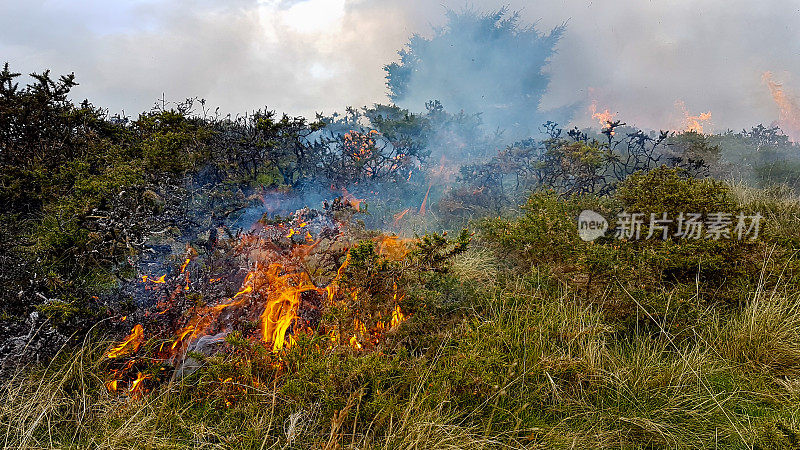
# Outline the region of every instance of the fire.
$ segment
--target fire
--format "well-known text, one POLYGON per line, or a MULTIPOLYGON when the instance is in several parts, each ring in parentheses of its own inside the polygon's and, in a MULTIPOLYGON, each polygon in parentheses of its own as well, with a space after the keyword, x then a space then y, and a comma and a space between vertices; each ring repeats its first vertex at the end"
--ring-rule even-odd
POLYGON ((432 186, 432 180, 429 185, 422 203, 419 212, 420 216, 424 216, 426 212, 426 206, 431 188, 432 186))
POLYGON ((183 274, 185 272, 186 268, 190 262, 192 260, 189 258, 188 257, 182 265, 181 268, 181 274, 183 274))
POLYGON ((143 328, 140 324, 136 324, 129 336, 121 343, 107 352, 106 356, 111 359, 130 354, 135 353, 144 340, 144 335, 143 328))
MULTIPOLYGON (((363 320, 353 317, 352 328, 328 323, 313 314, 315 310, 334 305, 347 309, 358 305, 359 291, 343 288, 341 281, 350 263, 349 237, 339 229, 341 223, 336 222, 331 226, 319 232, 318 241, 311 243, 286 242, 284 237, 288 227, 284 225, 270 225, 239 237, 231 249, 241 256, 248 270, 236 293, 229 298, 207 304, 203 302, 186 303, 184 295, 184 277, 187 287, 191 280, 187 268, 193 258, 186 258, 180 267, 185 276, 166 279, 166 275, 154 280, 145 276, 144 281, 169 283, 173 289, 158 290, 160 298, 156 306, 162 313, 173 312, 160 322, 177 331, 170 337, 160 339, 161 346, 156 346, 145 355, 139 355, 144 339, 143 327, 138 323, 126 338, 107 352, 108 359, 129 357, 122 361, 110 363, 112 379, 105 384, 110 392, 127 392, 131 397, 144 394, 145 380, 155 377, 142 368, 155 362, 164 364, 161 368, 182 364, 183 357, 195 342, 201 350, 209 342, 217 342, 233 331, 241 331, 236 323, 258 321, 261 329, 247 336, 264 343, 274 354, 274 366, 281 367, 286 357, 284 351, 297 345, 301 334, 318 333, 329 336, 328 349, 333 350, 342 347, 365 351, 378 346, 385 335, 408 318, 398 306, 403 296, 397 284, 393 286, 392 306, 384 310, 379 321, 376 316, 359 315, 363 320), (315 249, 322 240, 331 240, 338 252, 344 250, 344 261, 339 264, 332 279, 307 268, 315 249), (326 284, 314 284, 311 273, 329 280, 326 284), (176 307, 186 307, 190 309, 175 311, 176 307)), ((409 239, 383 235, 373 238, 379 255, 384 258, 400 261, 409 253, 409 239)), ((312 240, 308 224, 314 216, 303 216, 309 220, 298 220, 291 229, 299 234, 302 229, 307 241, 312 240)), ((199 275, 199 280, 206 279, 211 283, 237 278, 234 272, 218 278, 208 278, 207 274, 199 275)), ((350 310, 356 316, 364 311, 350 310)), ((219 292, 220 286, 214 286, 214 292, 219 292)), ((327 266, 331 273, 335 267, 327 266)))
POLYGON ((142 382, 147 379, 149 379, 152 377, 150 375, 146 375, 139 372, 137 375, 137 377, 131 384, 129 391, 132 395, 140 394, 144 391, 141 385, 142 382))
POLYGON ((794 142, 800 141, 800 102, 795 98, 785 92, 783 85, 773 80, 773 74, 770 72, 765 72, 762 77, 762 81, 767 85, 774 101, 779 108, 779 124, 781 128, 790 138, 794 142))
POLYGON ((297 313, 301 294, 307 291, 325 292, 316 287, 305 272, 283 274, 285 268, 281 265, 276 263, 270 265, 265 272, 257 274, 265 278, 265 289, 267 293, 266 305, 260 318, 262 337, 263 342, 272 343, 274 352, 280 351, 284 346, 287 331, 297 317, 297 313))
POLYGON ((180 333, 178 338, 172 345, 170 349, 174 351, 180 345, 181 345, 186 337, 196 329, 193 325, 189 325, 180 333))
POLYGON ((704 126, 708 126, 711 125, 712 114, 711 111, 697 115, 691 115, 688 110, 684 102, 678 99, 675 106, 682 110, 684 115, 683 124, 683 131, 688 132, 693 132, 703 134, 704 132, 704 126))
POLYGON ((379 254, 387 258, 395 260, 400 260, 406 256, 409 250, 407 244, 412 240, 399 237, 395 235, 388 236, 384 235, 377 239, 378 248, 377 249, 379 254))
POLYGON ((598 121, 603 130, 607 129, 617 116, 617 113, 611 113, 608 108, 601 112, 597 112, 598 106, 597 100, 593 100, 590 106, 591 118, 598 121))
POLYGON ((406 316, 402 313, 399 305, 396 305, 392 313, 390 325, 391 328, 394 328, 406 320, 406 316))
POLYGON ((165 284, 166 282, 166 274, 156 279, 151 278, 146 275, 142 276, 142 283, 146 283, 148 280, 152 283, 157 284, 165 284))

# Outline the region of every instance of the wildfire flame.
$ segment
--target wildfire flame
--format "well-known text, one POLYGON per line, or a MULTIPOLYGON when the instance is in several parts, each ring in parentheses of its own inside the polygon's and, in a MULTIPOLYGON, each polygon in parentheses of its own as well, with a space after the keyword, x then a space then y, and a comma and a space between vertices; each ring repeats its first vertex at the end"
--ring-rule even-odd
POLYGON ((287 331, 297 317, 297 313, 301 294, 307 291, 318 291, 321 295, 324 291, 316 287, 305 272, 282 274, 286 268, 279 264, 271 264, 266 271, 258 274, 265 278, 265 288, 268 292, 266 305, 260 318, 262 330, 262 341, 273 344, 273 351, 278 352, 283 348, 286 338, 287 331))
POLYGON ((148 281, 155 284, 165 284, 166 282, 166 274, 156 279, 151 278, 146 275, 142 276, 142 282, 145 283, 148 281))
POLYGON ((424 198, 420 208, 419 210, 419 214, 420 216, 424 216, 426 212, 426 207, 429 195, 432 185, 432 180, 428 187, 424 198))
POLYGON ((138 350, 144 339, 143 327, 139 324, 136 324, 132 330, 129 336, 118 345, 109 350, 106 355, 107 357, 112 359, 134 353, 138 350))
MULTIPOLYGON (((111 370, 112 380, 105 383, 109 392, 127 392, 132 398, 145 393, 144 381, 154 376, 141 373, 142 362, 163 361, 174 365, 181 364, 182 358, 195 342, 216 342, 230 332, 231 320, 259 321, 261 330, 253 338, 260 340, 275 354, 275 366, 280 367, 285 357, 284 351, 297 345, 297 338, 303 333, 319 332, 330 336, 328 347, 348 346, 357 350, 366 351, 379 344, 387 331, 394 329, 407 318, 398 305, 403 297, 395 282, 392 309, 387 311, 383 321, 369 319, 371 328, 359 319, 354 319, 352 330, 339 329, 339 325, 316 323, 304 313, 326 305, 338 305, 347 308, 358 303, 358 288, 344 290, 339 284, 350 263, 350 252, 346 253, 333 278, 323 287, 317 287, 306 268, 307 260, 324 236, 336 242, 344 235, 337 225, 320 233, 320 238, 311 244, 284 241, 287 226, 271 225, 239 237, 232 249, 244 257, 250 268, 235 294, 223 301, 207 305, 203 303, 191 304, 188 310, 174 310, 187 304, 178 296, 184 291, 182 283, 189 287, 190 275, 187 268, 193 258, 185 259, 179 269, 186 275, 167 281, 166 275, 156 280, 143 276, 143 282, 176 284, 172 290, 160 290, 159 296, 171 291, 168 299, 161 298, 156 305, 161 314, 171 311, 178 314, 166 317, 178 317, 178 330, 171 338, 161 339, 161 345, 148 350, 147 358, 137 355, 145 339, 142 324, 137 324, 126 338, 107 352, 108 359, 127 357, 127 362, 114 363, 111 370)), ((385 258, 400 260, 409 252, 409 239, 383 235, 375 238, 378 254, 385 258)), ((298 219, 292 231, 304 230, 307 242, 311 240, 308 221, 298 219)), ((211 283, 232 279, 236 275, 230 274, 219 278, 205 278, 211 283)))
POLYGON ((767 85, 774 101, 779 108, 779 124, 781 128, 790 138, 794 142, 800 142, 800 102, 795 98, 785 92, 783 85, 773 80, 773 74, 770 72, 765 72, 762 77, 762 81, 767 85))
POLYGON ((712 114, 711 111, 697 115, 691 115, 688 110, 684 102, 680 100, 676 101, 676 106, 684 113, 683 126, 683 131, 688 132, 693 132, 703 134, 704 132, 704 126, 708 126, 711 125, 712 114))
POLYGON ((137 375, 137 377, 131 384, 129 391, 131 395, 135 395, 140 394, 144 392, 144 390, 141 384, 144 380, 152 378, 150 377, 152 376, 143 374, 140 371, 137 375))
POLYGON ((395 309, 393 310, 390 325, 391 328, 394 328, 406 320, 406 316, 402 313, 399 305, 395 305, 395 309))
POLYGON ((183 274, 185 272, 186 268, 190 262, 192 260, 189 258, 188 257, 182 265, 181 268, 181 274, 183 274))
POLYGON ((598 106, 597 100, 593 100, 590 106, 591 118, 597 120, 603 130, 604 130, 610 127, 610 123, 613 123, 618 113, 611 113, 608 108, 601 112, 597 112, 598 106))

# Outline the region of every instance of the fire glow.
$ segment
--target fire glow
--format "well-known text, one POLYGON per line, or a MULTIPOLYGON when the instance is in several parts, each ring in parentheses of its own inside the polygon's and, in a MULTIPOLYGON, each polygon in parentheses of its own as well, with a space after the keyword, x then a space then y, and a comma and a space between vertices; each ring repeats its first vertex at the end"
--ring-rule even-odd
MULTIPOLYGON (((126 338, 106 352, 108 360, 120 360, 106 384, 109 391, 127 392, 131 397, 146 392, 147 384, 153 385, 153 377, 140 367, 142 361, 159 361, 177 368, 197 342, 220 342, 237 324, 258 323, 258 332, 247 336, 260 342, 274 354, 277 362, 282 361, 283 353, 296 345, 300 335, 320 334, 328 337, 330 350, 344 345, 354 351, 366 351, 380 344, 385 333, 395 329, 408 318, 399 307, 403 297, 396 284, 390 294, 394 304, 383 321, 377 320, 371 329, 358 319, 353 322, 352 333, 335 325, 320 326, 318 318, 325 307, 357 304, 358 292, 342 289, 340 282, 350 260, 349 251, 327 284, 316 285, 304 266, 322 239, 313 240, 312 233, 331 235, 333 227, 321 231, 302 217, 287 224, 266 225, 231 242, 235 252, 252 264, 236 293, 217 303, 195 305, 186 310, 179 300, 191 286, 203 285, 202 280, 190 285, 190 275, 187 269, 193 258, 186 258, 180 266, 181 276, 158 278, 165 286, 158 295, 170 295, 155 305, 159 310, 157 317, 177 317, 181 325, 171 337, 158 339, 159 332, 149 333, 151 339, 161 341, 149 355, 138 355, 139 350, 145 347, 145 330, 142 324, 137 324, 126 338), (300 243, 290 238, 302 229, 307 239, 300 243), (287 234, 287 228, 296 232, 287 234)), ((399 260, 407 254, 409 240, 393 236, 375 237, 377 251, 383 257, 399 260)), ((208 286, 217 285, 221 280, 236 278, 231 275, 224 277, 206 278, 208 286)), ((358 204, 345 197, 339 203, 356 210, 358 204)), ((344 233, 338 231, 328 239, 337 242, 344 233)), ((145 276, 141 280, 144 284, 156 282, 145 276)))
POLYGON ((790 138, 794 142, 800 142, 800 103, 797 99, 790 96, 781 84, 774 80, 772 72, 765 72, 762 77, 762 81, 766 84, 775 103, 779 109, 779 124, 782 129, 790 138))

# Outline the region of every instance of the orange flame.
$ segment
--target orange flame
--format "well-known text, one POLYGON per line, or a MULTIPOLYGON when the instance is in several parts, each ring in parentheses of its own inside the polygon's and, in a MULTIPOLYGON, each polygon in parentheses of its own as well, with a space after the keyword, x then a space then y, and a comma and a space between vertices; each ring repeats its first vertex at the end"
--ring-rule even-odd
POLYGON ((794 142, 800 142, 800 104, 797 99, 791 96, 785 92, 783 85, 773 80, 773 74, 770 72, 765 72, 762 77, 762 81, 767 85, 774 101, 779 108, 779 124, 781 128, 790 138, 794 142))
POLYGON ((172 343, 171 350, 174 351, 180 344, 181 346, 183 342, 187 335, 188 335, 194 331, 195 329, 194 325, 189 325, 180 333, 178 339, 177 338, 173 344, 172 343))
POLYGON ((129 391, 132 395, 135 395, 143 392, 143 387, 142 389, 141 383, 146 379, 150 379, 151 377, 150 375, 146 375, 139 372, 137 375, 137 377, 131 384, 129 391))
POLYGON ((607 108, 602 112, 597 112, 598 104, 597 100, 593 100, 590 106, 590 110, 592 119, 596 119, 599 123, 603 130, 607 129, 614 120, 618 113, 611 113, 607 108))
POLYGON ((424 216, 426 212, 426 206, 431 188, 432 186, 432 180, 429 185, 419 211, 419 215, 424 216))
POLYGON ((399 305, 396 305, 393 311, 390 323, 390 328, 394 328, 398 325, 406 320, 406 316, 401 312, 399 305))
POLYGON ((266 277, 267 300, 264 310, 260 318, 261 324, 262 341, 273 343, 273 351, 278 353, 284 346, 287 331, 297 317, 301 293, 314 290, 323 293, 324 291, 315 287, 306 272, 282 274, 285 269, 282 265, 275 263, 269 266, 266 271, 258 274, 266 277))
POLYGON ((688 132, 692 132, 700 134, 704 134, 704 126, 708 126, 711 125, 712 114, 711 111, 697 115, 691 115, 688 110, 684 102, 680 100, 675 102, 676 107, 680 108, 684 114, 683 125, 683 131, 688 132))
POLYGON ((130 334, 123 342, 109 350, 106 355, 109 358, 115 358, 136 352, 144 339, 143 327, 139 324, 135 325, 130 334))
POLYGON ((377 240, 378 247, 377 250, 380 255, 393 260, 400 260, 408 254, 409 250, 407 244, 412 240, 404 238, 401 238, 395 235, 388 236, 386 235, 381 235, 377 240))
POLYGON ((167 274, 163 275, 157 279, 153 279, 149 277, 146 275, 142 276, 142 282, 145 283, 149 280, 151 283, 158 284, 162 284, 166 283, 165 279, 167 274))

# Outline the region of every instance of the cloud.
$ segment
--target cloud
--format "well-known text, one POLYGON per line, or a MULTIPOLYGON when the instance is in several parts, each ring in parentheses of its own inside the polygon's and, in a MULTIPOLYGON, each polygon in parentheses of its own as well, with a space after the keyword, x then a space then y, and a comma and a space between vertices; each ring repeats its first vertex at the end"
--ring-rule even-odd
MULTIPOLYGON (((397 52, 413 32, 427 33, 444 20, 444 7, 463 8, 463 0, 432 2, 425 0, 392 1, 388 0, 232 0, 224 2, 205 0, 140 0, 125 2, 46 0, 6 0, 0 23, 0 52, 16 71, 38 71, 49 67, 56 73, 75 72, 81 85, 74 93, 112 110, 133 113, 149 108, 163 93, 170 100, 199 96, 226 112, 243 112, 264 106, 296 114, 340 110, 347 105, 362 105, 387 101, 383 65, 395 59, 397 52)), ((763 72, 771 70, 787 89, 800 89, 800 42, 795 38, 800 9, 795 0, 759 2, 734 0, 672 0, 659 2, 635 0, 580 1, 574 0, 506 1, 472 0, 474 7, 491 10, 505 4, 522 11, 523 18, 544 31, 568 20, 568 29, 549 68, 553 81, 541 107, 549 110, 577 102, 587 105, 574 119, 579 126, 593 124, 588 108, 592 100, 616 113, 622 120, 649 128, 673 127, 683 119, 683 113, 674 105, 681 100, 691 114, 712 111, 714 130, 735 129, 778 119, 779 111, 761 80, 763 72)))

